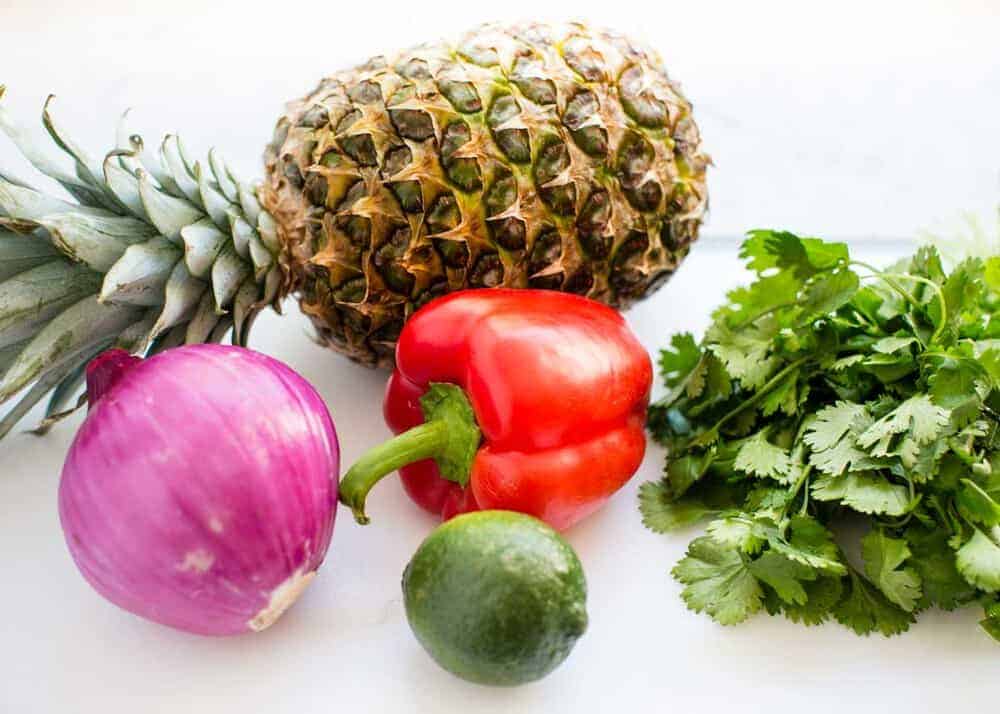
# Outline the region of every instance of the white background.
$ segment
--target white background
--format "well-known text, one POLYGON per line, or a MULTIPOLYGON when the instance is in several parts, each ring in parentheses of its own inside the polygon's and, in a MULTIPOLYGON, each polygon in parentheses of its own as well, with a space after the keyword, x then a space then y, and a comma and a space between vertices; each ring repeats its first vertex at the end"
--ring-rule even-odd
MULTIPOLYGON (((676 329, 700 330, 727 288, 740 279, 732 237, 753 226, 778 226, 851 241, 860 256, 886 263, 920 229, 953 224, 962 210, 992 211, 1000 191, 1000 1, 887 2, 607 3, 506 0, 502 3, 384 2, 207 3, 183 0, 155 4, 0 0, 0 83, 8 84, 8 103, 23 122, 36 121, 47 92, 59 94, 62 118, 94 152, 109 148, 117 114, 132 105, 149 139, 177 130, 199 154, 215 144, 246 177, 257 175, 261 150, 283 102, 309 90, 320 76, 373 54, 458 31, 488 19, 583 18, 633 34, 657 47, 693 102, 716 168, 711 174, 712 212, 705 236, 675 280, 628 315, 649 350, 659 348, 676 329)), ((19 433, 0 444, 0 713, 63 712, 439 712, 744 711, 940 711, 959 704, 994 711, 1000 694, 1000 650, 976 629, 977 611, 925 615, 909 634, 894 639, 858 638, 836 625, 807 629, 763 616, 738 628, 723 628, 686 611, 668 571, 695 532, 663 538, 642 529, 634 504, 638 483, 658 476, 663 453, 652 447, 641 472, 604 510, 568 533, 589 574, 591 627, 566 664, 543 682, 510 691, 467 685, 439 670, 422 652, 406 626, 398 585, 403 566, 434 522, 414 508, 390 479, 369 500, 373 525, 362 530, 341 512, 329 558, 303 599, 274 628, 258 636, 215 641, 172 632, 118 611, 93 594, 76 572, 63 545, 55 508, 58 475, 76 420, 41 440, 19 433)), ((306 323, 290 304, 288 317, 262 317, 251 345, 289 363, 317 386, 335 415, 347 463, 388 435, 379 412, 384 375, 354 366, 310 343, 306 323)), ((24 163, 0 140, 0 165, 21 171, 24 163)))

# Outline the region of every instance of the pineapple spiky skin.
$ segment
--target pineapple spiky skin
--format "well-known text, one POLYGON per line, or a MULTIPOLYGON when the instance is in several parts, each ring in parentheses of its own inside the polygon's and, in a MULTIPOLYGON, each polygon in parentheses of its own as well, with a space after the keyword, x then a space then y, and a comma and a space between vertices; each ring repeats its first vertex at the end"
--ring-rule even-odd
POLYGON ((694 241, 707 206, 705 175, 708 164, 690 106, 655 54, 615 34, 574 25, 483 26, 452 43, 419 46, 394 57, 376 57, 360 67, 325 78, 311 94, 289 106, 265 155, 267 178, 258 196, 277 224, 286 289, 295 292, 326 344, 358 361, 374 365, 391 365, 396 339, 405 320, 422 304, 445 292, 472 287, 533 287, 571 291, 622 308, 652 292, 672 274, 694 241))

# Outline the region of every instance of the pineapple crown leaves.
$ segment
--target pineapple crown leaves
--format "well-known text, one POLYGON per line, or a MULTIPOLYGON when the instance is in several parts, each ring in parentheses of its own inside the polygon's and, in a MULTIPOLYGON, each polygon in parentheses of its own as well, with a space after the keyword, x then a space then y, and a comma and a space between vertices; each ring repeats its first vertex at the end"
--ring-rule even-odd
POLYGON ((205 163, 190 161, 180 138, 170 135, 161 142, 157 157, 150 157, 140 136, 129 131, 129 112, 122 116, 114 148, 98 160, 79 146, 55 119, 50 96, 43 111, 42 122, 57 151, 46 151, 0 107, 0 129, 39 172, 58 183, 72 200, 54 196, 0 170, 0 405, 27 388, 21 399, 0 423, 0 439, 44 396, 52 392, 42 429, 73 409, 66 410, 83 381, 86 363, 109 346, 148 355, 179 344, 222 341, 230 333, 235 344, 245 344, 255 315, 280 299, 282 273, 277 258, 279 244, 275 222, 257 201, 256 188, 237 179, 213 148, 205 163))

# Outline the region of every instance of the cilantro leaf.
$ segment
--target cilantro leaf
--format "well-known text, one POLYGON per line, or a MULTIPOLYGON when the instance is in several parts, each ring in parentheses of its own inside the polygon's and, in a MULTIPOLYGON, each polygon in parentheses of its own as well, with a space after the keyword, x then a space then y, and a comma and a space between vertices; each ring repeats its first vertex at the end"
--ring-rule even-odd
POLYGON ((862 551, 865 573, 887 598, 907 612, 913 612, 922 593, 920 576, 911 568, 902 565, 912 556, 905 540, 892 538, 879 529, 873 529, 862 541, 862 551))
POLYGON ((841 560, 840 552, 829 530, 818 521, 810 516, 796 515, 790 519, 791 538, 785 541, 772 538, 769 542, 771 547, 788 558, 828 574, 843 574, 847 571, 841 560))
POLYGON ((758 432, 743 443, 738 452, 733 467, 748 474, 762 478, 771 478, 782 483, 790 483, 795 473, 795 465, 787 451, 769 442, 764 432, 758 432))
POLYGON ((808 600, 808 595, 803 586, 803 582, 817 579, 817 572, 809 567, 780 555, 774 551, 767 551, 758 558, 750 562, 748 566, 750 571, 757 579, 771 587, 783 602, 800 605, 805 605, 808 600))
POLYGON ((714 513, 714 509, 697 500, 691 499, 671 500, 667 490, 662 482, 648 482, 641 485, 639 491, 639 500, 643 523, 649 529, 658 533, 664 533, 689 526, 714 513))
POLYGON ((985 617, 979 621, 981 628, 995 640, 1000 643, 1000 600, 984 603, 984 611, 985 617))
POLYGON ((972 480, 964 477, 961 481, 962 485, 956 495, 955 500, 960 512, 969 520, 988 527, 1000 526, 1000 504, 996 503, 990 494, 972 480))
POLYGON ((913 615, 895 605, 851 568, 847 582, 846 594, 834 609, 833 613, 836 620, 859 635, 866 636, 876 631, 887 637, 905 632, 915 620, 913 615))
POLYGON ((909 562, 921 578, 925 600, 943 609, 950 610, 972 599, 976 591, 960 575, 955 564, 954 552, 948 544, 948 534, 939 528, 930 529, 915 525, 908 528, 904 534, 912 554, 909 562))
POLYGON ((761 230, 749 231, 747 238, 741 248, 740 257, 748 260, 748 267, 759 273, 775 268, 782 268, 799 276, 807 277, 819 271, 828 270, 848 262, 849 258, 847 245, 843 243, 832 243, 813 238, 801 238, 787 231, 761 230))
POLYGON ((690 610, 704 612, 723 625, 735 624, 743 621, 760 610, 762 605, 763 591, 738 550, 721 544, 706 535, 692 541, 685 556, 672 570, 673 577, 685 586, 681 595, 690 610))
POLYGON ((668 386, 673 386, 677 384, 695 368, 701 358, 701 351, 692 334, 688 332, 675 334, 671 339, 671 349, 662 351, 660 358, 660 369, 665 381, 668 386))
POLYGON ((873 455, 884 456, 893 453, 890 444, 897 435, 906 434, 905 439, 917 445, 923 444, 941 436, 950 422, 949 411, 934 404, 928 395, 922 394, 911 397, 903 402, 891 412, 877 421, 858 437, 858 444, 864 448, 870 448, 873 455))
POLYGON ((808 626, 822 624, 830 619, 833 609, 841 599, 843 592, 843 577, 824 575, 810 581, 801 582, 807 598, 804 604, 780 602, 776 610, 782 612, 789 621, 803 624, 808 626))
POLYGON ((799 320, 804 324, 810 321, 816 315, 835 311, 850 301, 860 287, 860 281, 857 274, 850 270, 845 269, 811 281, 807 286, 799 304, 804 314, 804 320, 799 320))
POLYGON ((805 432, 804 441, 815 451, 822 451, 834 448, 856 423, 869 417, 865 405, 843 401, 839 401, 818 411, 805 432))
POLYGON ((912 336, 889 336, 878 340, 872 344, 872 350, 878 353, 885 354, 893 354, 918 343, 917 339, 912 336))
POLYGON ((706 529, 709 535, 718 543, 748 553, 754 553, 759 552, 767 541, 767 529, 757 519, 741 514, 736 514, 717 519, 708 524, 706 529))
POLYGON ((963 577, 971 584, 987 592, 1000 592, 1000 546, 997 542, 1000 538, 1000 529, 995 528, 992 536, 988 536, 978 529, 974 529, 971 539, 958 549, 956 556, 956 567, 963 577))
POLYGON ((852 473, 847 476, 845 491, 842 501, 853 509, 862 513, 895 516, 902 516, 908 509, 911 501, 906 487, 892 483, 882 476, 869 472, 852 473))
POLYGON ((749 329, 734 333, 727 327, 717 324, 706 335, 708 347, 723 363, 729 375, 740 382, 745 389, 755 389, 761 387, 778 367, 780 360, 770 355, 772 335, 761 329, 749 329))
POLYGON ((977 360, 948 358, 942 361, 928 379, 930 387, 930 395, 934 402, 949 411, 957 426, 963 426, 978 417, 983 398, 980 393, 985 379, 984 369, 977 360))
POLYGON ((798 381, 800 374, 800 370, 792 370, 762 399, 760 407, 763 416, 771 416, 778 412, 791 416, 797 412, 799 399, 798 381))

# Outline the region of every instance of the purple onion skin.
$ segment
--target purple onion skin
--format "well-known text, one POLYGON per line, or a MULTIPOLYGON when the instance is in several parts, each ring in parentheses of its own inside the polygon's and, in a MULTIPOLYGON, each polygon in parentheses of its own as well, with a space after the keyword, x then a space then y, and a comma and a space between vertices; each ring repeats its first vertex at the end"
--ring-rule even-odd
POLYGON ((124 609, 160 624, 203 635, 228 635, 261 630, 273 623, 304 589, 324 559, 332 534, 337 501, 339 447, 333 422, 321 397, 304 379, 282 363, 247 349, 218 345, 194 345, 169 350, 137 364, 128 363, 92 408, 72 445, 64 467, 59 493, 59 513, 69 549, 82 574, 101 595, 124 609))

